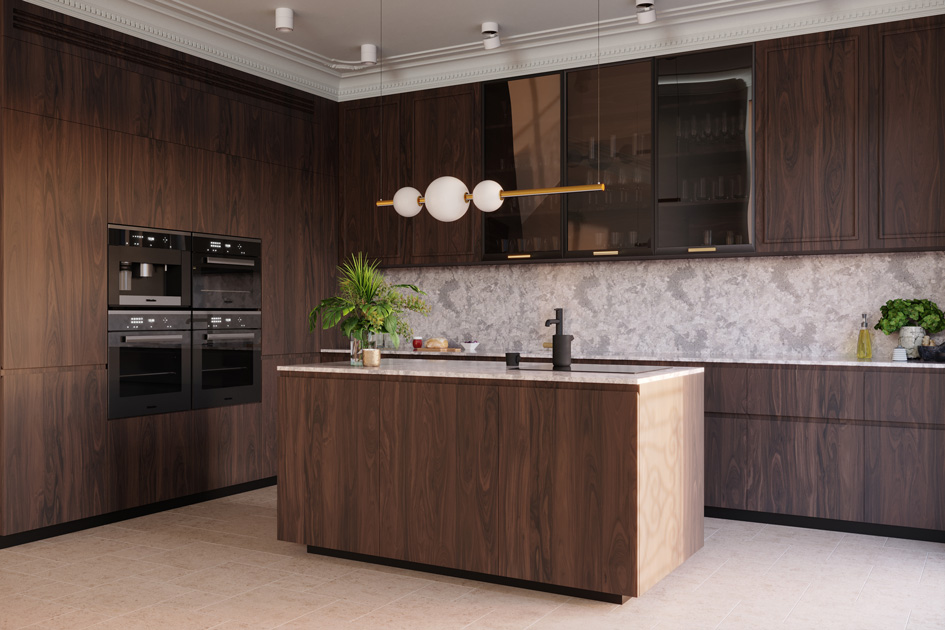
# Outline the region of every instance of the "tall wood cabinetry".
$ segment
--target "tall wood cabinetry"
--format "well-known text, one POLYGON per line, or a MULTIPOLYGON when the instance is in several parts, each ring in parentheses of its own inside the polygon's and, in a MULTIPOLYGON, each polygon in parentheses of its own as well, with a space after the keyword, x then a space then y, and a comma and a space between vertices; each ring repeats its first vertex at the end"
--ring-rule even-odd
POLYGON ((0 536, 273 476, 275 472, 275 365, 316 360, 322 335, 308 333, 306 313, 327 292, 337 256, 333 239, 323 236, 335 230, 337 105, 318 98, 48 11, 19 0, 0 0, 0 106, 0 170, 2 197, 2 347, 0 359, 0 536), (107 420, 106 273, 108 223, 259 238, 263 241, 264 382, 262 403, 149 417, 107 420))

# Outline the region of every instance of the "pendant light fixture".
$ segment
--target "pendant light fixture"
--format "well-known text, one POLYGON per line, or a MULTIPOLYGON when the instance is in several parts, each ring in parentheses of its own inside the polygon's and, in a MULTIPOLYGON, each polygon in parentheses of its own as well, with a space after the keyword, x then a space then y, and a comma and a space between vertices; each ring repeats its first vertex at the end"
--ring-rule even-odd
MULTIPOLYGON (((566 186, 505 191, 497 181, 485 180, 478 183, 471 194, 464 182, 455 177, 449 176, 440 177, 431 182, 422 196, 417 188, 407 187, 400 188, 391 200, 380 200, 375 203, 377 207, 392 207, 399 215, 407 218, 417 216, 425 205, 432 217, 442 222, 453 222, 465 216, 471 200, 482 212, 492 212, 498 210, 507 198, 604 191, 606 186, 600 182, 600 164, 598 156, 598 184, 566 186)), ((498 47, 498 23, 486 21, 481 27, 485 49, 498 47)), ((600 0, 597 0, 597 56, 598 74, 600 65, 600 0)), ((598 131, 600 122, 600 97, 598 84, 598 131)), ((637 5, 641 5, 641 0, 637 0, 637 5)))

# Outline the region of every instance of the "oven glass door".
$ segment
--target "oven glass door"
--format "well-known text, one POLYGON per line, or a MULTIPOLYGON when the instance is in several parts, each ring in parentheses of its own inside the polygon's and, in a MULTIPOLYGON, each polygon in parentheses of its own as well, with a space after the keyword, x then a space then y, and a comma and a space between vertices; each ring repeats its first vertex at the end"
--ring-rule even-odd
POLYGON ((144 331, 140 332, 114 332, 108 334, 109 355, 108 372, 109 418, 117 418, 173 412, 190 409, 191 371, 191 340, 189 331, 144 331))
POLYGON ((204 309, 245 309, 258 310, 261 306, 261 276, 259 259, 206 254, 194 254, 193 289, 192 305, 195 310, 204 309))
POLYGON ((241 330, 216 332, 201 330, 193 332, 195 353, 194 360, 194 374, 193 405, 195 409, 261 402, 261 335, 259 330, 241 330))

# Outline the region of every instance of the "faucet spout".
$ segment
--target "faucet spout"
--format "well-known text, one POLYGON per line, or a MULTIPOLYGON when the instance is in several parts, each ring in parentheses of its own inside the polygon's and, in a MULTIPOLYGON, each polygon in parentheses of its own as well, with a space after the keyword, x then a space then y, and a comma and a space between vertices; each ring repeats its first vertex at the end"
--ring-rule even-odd
POLYGON ((563 308, 555 308, 555 318, 546 320, 545 325, 546 327, 555 326, 555 335, 562 335, 564 330, 564 323, 563 308))

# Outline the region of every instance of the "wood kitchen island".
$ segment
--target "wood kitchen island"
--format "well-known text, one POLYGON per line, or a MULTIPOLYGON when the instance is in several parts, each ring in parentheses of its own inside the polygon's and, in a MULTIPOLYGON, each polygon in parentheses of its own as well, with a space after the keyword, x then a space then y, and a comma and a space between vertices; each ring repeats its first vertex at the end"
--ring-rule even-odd
POLYGON ((278 539, 308 545, 310 552, 339 555, 620 602, 644 592, 703 546, 704 447, 703 368, 656 368, 638 374, 518 370, 498 363, 384 359, 381 368, 357 368, 338 363, 279 367, 278 539))

